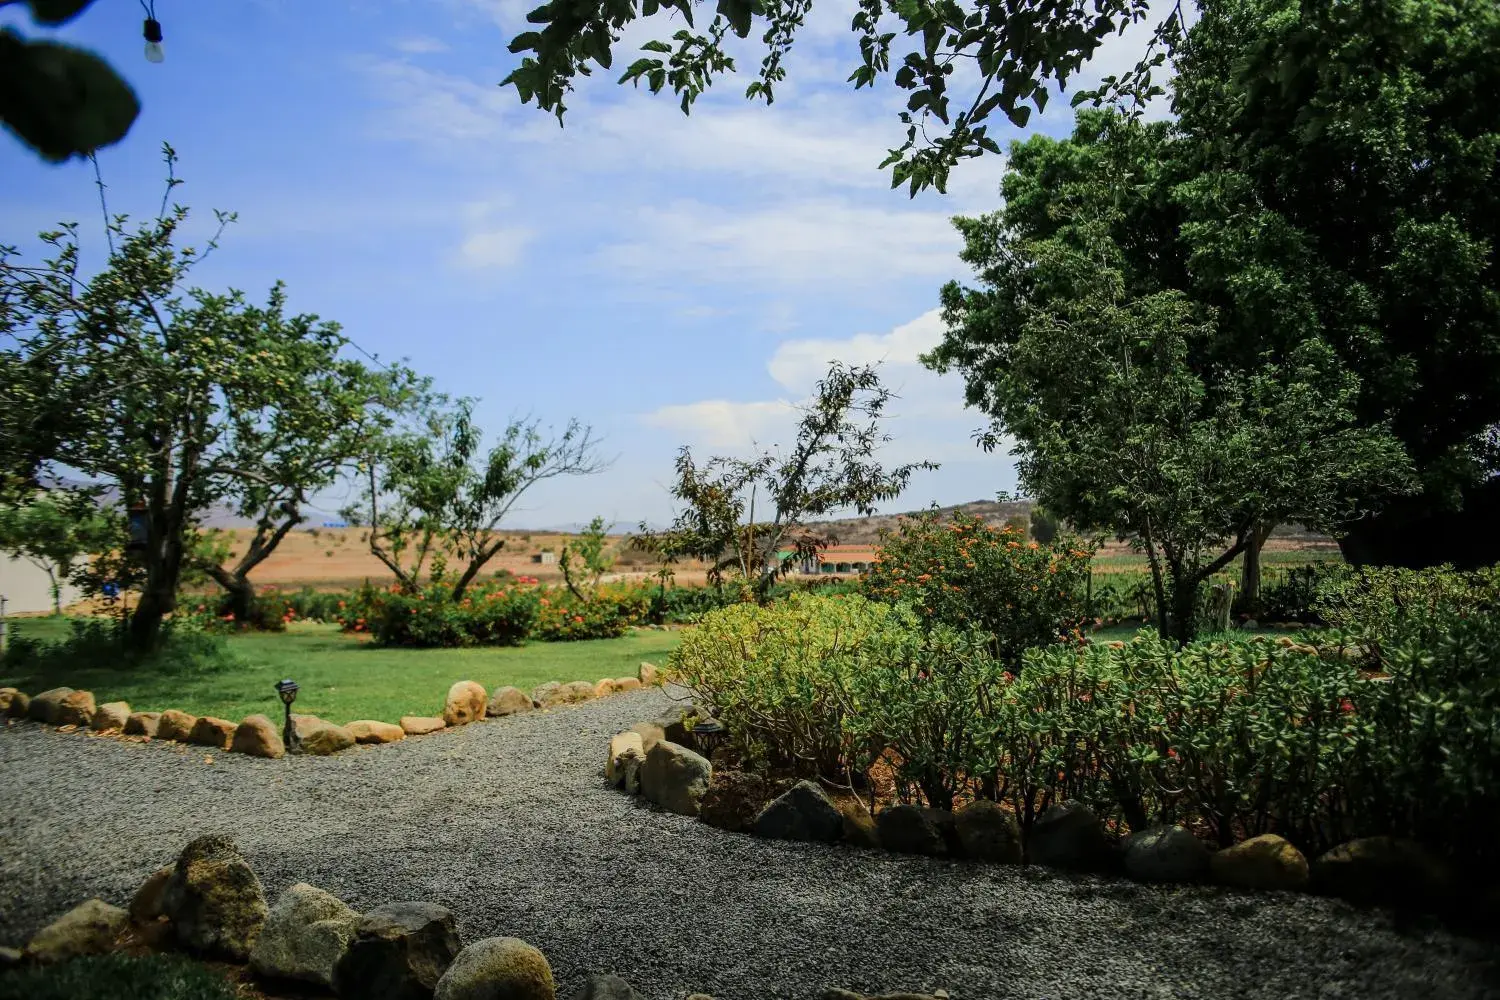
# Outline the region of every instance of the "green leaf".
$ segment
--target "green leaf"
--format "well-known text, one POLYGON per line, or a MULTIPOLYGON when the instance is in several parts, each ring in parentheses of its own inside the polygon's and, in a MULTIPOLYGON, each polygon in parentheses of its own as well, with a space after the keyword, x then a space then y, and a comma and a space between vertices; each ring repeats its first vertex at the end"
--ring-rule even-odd
POLYGON ((508 44, 508 52, 517 53, 523 51, 535 51, 540 47, 542 40, 541 33, 533 31, 527 31, 517 36, 508 44))
POLYGON ((25 0, 32 11, 32 16, 38 23, 50 26, 57 26, 65 23, 73 18, 94 1, 92 0, 25 0))
POLYGON ((1024 128, 1029 120, 1031 108, 1023 105, 1019 105, 1006 111, 1006 115, 1011 122, 1019 128, 1024 128))
POLYGON ((659 40, 651 40, 641 46, 641 50, 645 51, 669 54, 673 51, 672 47, 666 42, 659 40))
POLYGON ((43 158, 59 163, 73 156, 85 156, 124 137, 139 114, 140 104, 133 90, 102 58, 88 51, 49 41, 27 41, 8 28, 0 32, 0 64, 8 64, 4 83, 0 85, 0 120, 43 158))

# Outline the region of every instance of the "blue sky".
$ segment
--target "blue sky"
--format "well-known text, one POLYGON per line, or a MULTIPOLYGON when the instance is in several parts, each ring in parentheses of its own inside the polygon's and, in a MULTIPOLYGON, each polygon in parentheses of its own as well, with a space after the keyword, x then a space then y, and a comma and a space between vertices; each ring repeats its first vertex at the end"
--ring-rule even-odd
MULTIPOLYGON (((505 51, 531 4, 506 0, 155 0, 168 58, 157 66, 142 58, 141 8, 128 0, 101 0, 57 35, 101 52, 136 86, 144 108, 129 137, 99 154, 111 212, 153 215, 162 193, 161 142, 179 153, 177 201, 193 209, 189 241, 207 237, 215 207, 239 212, 219 251, 194 273, 197 285, 241 288, 258 301, 278 277, 288 282, 291 308, 338 321, 355 342, 384 359, 405 358, 449 394, 477 396, 480 425, 496 432, 510 416, 530 413, 560 427, 572 416, 596 427, 615 465, 595 478, 545 483, 528 495, 510 525, 541 527, 589 520, 668 520, 673 454, 685 443, 704 456, 790 441, 794 412, 830 361, 883 362, 884 379, 902 396, 889 421, 888 461, 938 460, 942 470, 918 474, 890 511, 988 498, 1016 486, 1010 460, 981 452, 970 439, 984 417, 963 409, 960 380, 925 372, 914 359, 941 336, 936 296, 947 279, 970 279, 950 217, 997 210, 1003 160, 991 156, 959 166, 947 194, 894 192, 877 164, 905 135, 894 115, 905 103, 890 83, 857 92, 845 80, 859 61, 850 0, 819 0, 794 48, 774 106, 742 99, 759 57, 753 36, 736 47, 741 73, 720 80, 685 118, 672 98, 614 84, 643 41, 678 29, 661 16, 632 27, 614 48, 615 70, 582 80, 570 100, 566 127, 496 85, 519 60, 505 51)), ((0 144, 0 240, 34 251, 34 233, 68 219, 99 232, 98 194, 89 164, 45 165, 8 136, 0 144)), ((1083 82, 1134 61, 1144 39, 1138 27, 1105 47, 1083 82)), ((1032 128, 1065 135, 1071 118, 1063 98, 1032 128)), ((8 5, 0 20, 39 36, 21 9, 8 5)), ((1001 120, 991 130, 1002 145, 1022 134, 1001 120)))

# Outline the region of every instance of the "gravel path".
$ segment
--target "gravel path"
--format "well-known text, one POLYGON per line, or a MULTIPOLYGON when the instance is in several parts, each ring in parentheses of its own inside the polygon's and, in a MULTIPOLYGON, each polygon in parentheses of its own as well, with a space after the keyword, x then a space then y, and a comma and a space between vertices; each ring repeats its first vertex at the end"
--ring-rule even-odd
POLYGON ((301 880, 337 893, 358 910, 401 899, 439 902, 456 912, 465 940, 508 934, 528 940, 548 955, 564 999, 595 971, 620 973, 649 1000, 678 1000, 697 990, 721 1000, 814 1000, 827 985, 869 992, 946 988, 955 1000, 1126 998, 1500 998, 1500 977, 1494 947, 1432 929, 1398 930, 1388 919, 1310 896, 1243 896, 1208 888, 1166 889, 1025 868, 988 867, 824 845, 777 843, 731 834, 653 808, 605 786, 601 772, 609 735, 668 707, 666 692, 645 690, 554 712, 530 714, 331 757, 267 761, 194 749, 62 735, 25 722, 0 730, 0 944, 18 945, 38 928, 89 895, 124 905, 140 882, 200 833, 227 832, 237 841, 272 897, 301 880))

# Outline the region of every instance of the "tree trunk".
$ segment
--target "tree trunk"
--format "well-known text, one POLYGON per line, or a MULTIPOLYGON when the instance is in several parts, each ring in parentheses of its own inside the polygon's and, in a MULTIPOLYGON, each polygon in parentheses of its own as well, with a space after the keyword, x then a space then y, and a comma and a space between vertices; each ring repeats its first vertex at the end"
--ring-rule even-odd
POLYGON ((165 587, 148 583, 142 590, 140 599, 130 615, 126 639, 128 648, 134 652, 148 653, 156 650, 160 646, 163 618, 175 608, 176 600, 175 587, 165 587))
POLYGON ((1275 526, 1265 522, 1257 522, 1252 528, 1252 536, 1244 551, 1241 579, 1241 597, 1243 609, 1253 618, 1260 619, 1261 562, 1261 549, 1275 526))
POLYGON ((1198 589, 1200 581, 1196 576, 1190 579, 1179 566, 1171 566, 1171 612, 1169 628, 1171 638, 1177 642, 1179 646, 1184 646, 1194 638, 1197 630, 1196 611, 1198 589))

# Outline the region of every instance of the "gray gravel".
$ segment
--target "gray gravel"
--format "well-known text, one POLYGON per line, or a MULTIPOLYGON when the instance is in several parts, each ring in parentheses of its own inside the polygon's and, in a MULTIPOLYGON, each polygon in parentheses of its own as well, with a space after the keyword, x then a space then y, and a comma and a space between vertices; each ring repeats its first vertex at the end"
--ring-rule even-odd
POLYGON ((1171 889, 1022 868, 987 867, 823 845, 776 843, 730 834, 660 811, 604 786, 602 770, 608 736, 667 707, 667 693, 648 689, 562 710, 497 720, 383 747, 363 747, 332 758, 267 761, 194 749, 58 734, 29 722, 0 729, 0 944, 19 945, 39 927, 90 895, 124 905, 139 883, 200 833, 226 832, 238 842, 271 896, 304 880, 341 896, 359 910, 402 899, 439 902, 456 912, 465 940, 504 935, 524 938, 547 954, 565 999, 593 972, 617 972, 650 1000, 678 1000, 697 990, 721 1000, 812 999, 827 985, 869 992, 946 988, 955 1000, 1110 998, 1472 998, 1500 996, 1495 948, 1430 927, 1400 929, 1383 916, 1303 895, 1244 896, 1207 888, 1171 889))

